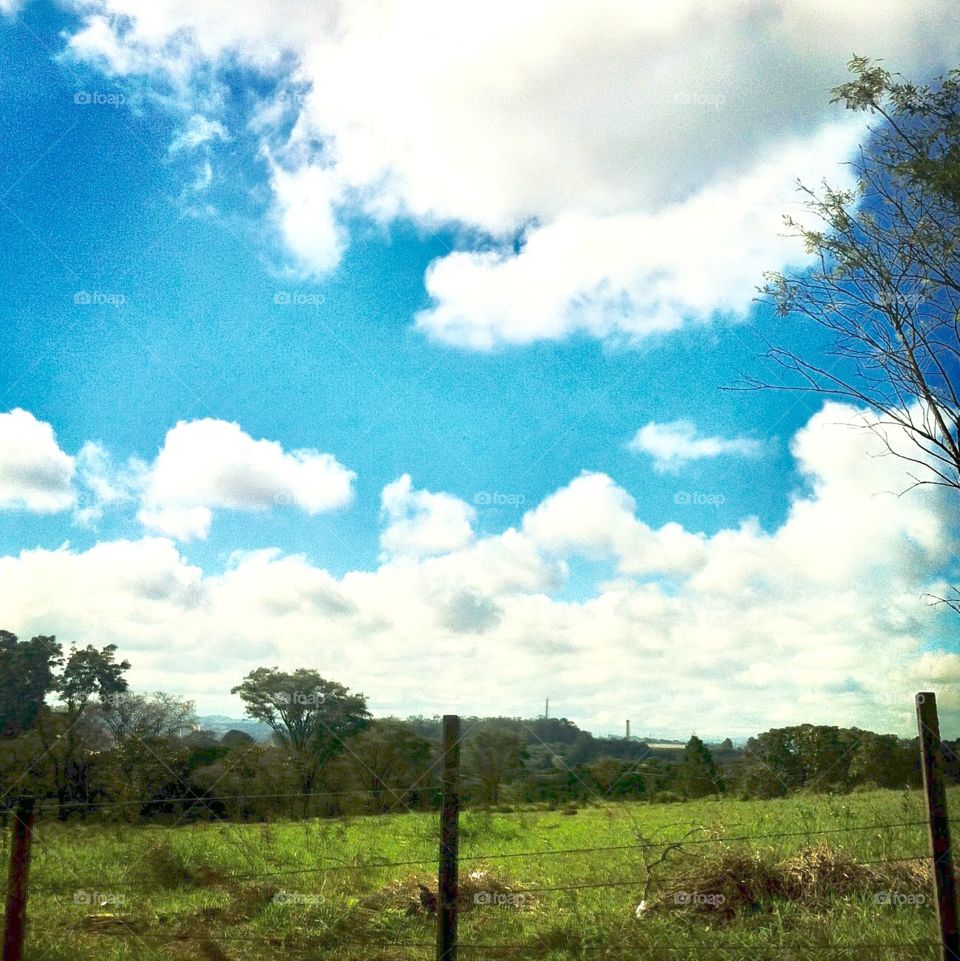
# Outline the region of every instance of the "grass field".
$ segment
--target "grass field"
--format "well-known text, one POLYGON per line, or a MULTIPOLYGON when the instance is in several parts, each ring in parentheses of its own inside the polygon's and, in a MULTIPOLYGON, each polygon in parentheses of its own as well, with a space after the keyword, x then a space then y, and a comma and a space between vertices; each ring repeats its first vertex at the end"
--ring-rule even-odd
MULTIPOLYGON (((926 828, 921 824, 860 830, 844 829, 923 821, 920 792, 875 791, 842 796, 807 796, 768 801, 713 800, 657 805, 635 803, 598 805, 567 811, 464 812, 461 819, 461 881, 465 903, 460 924, 462 958, 612 959, 617 958, 935 958, 935 918, 927 877, 928 862, 891 860, 927 854, 926 828), (639 841, 686 841, 681 848, 635 847, 639 841), (614 850, 559 854, 550 851, 600 847, 614 850), (646 908, 637 913, 648 875, 646 908)), ((172 827, 41 823, 37 827, 31 875, 27 958, 31 961, 116 961, 135 958, 224 959, 432 959, 435 920, 419 900, 417 882, 436 887, 437 817, 429 813, 250 825, 204 823, 172 827), (372 868, 371 863, 420 861, 425 863, 372 868)), ((952 792, 952 810, 959 810, 960 793, 952 792)))

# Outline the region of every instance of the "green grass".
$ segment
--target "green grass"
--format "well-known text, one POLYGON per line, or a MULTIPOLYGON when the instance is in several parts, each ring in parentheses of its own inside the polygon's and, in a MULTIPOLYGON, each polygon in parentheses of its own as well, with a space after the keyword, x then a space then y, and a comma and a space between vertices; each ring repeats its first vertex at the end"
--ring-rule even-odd
MULTIPOLYGON (((926 904, 875 904, 876 883, 834 892, 829 886, 812 900, 764 892, 751 904, 728 899, 726 911, 675 906, 664 893, 685 890, 711 896, 718 869, 746 854, 769 866, 823 843, 847 860, 868 861, 926 854, 928 840, 923 826, 737 841, 738 836, 846 828, 865 824, 922 821, 920 792, 875 791, 842 796, 807 796, 768 801, 711 800, 659 805, 631 803, 587 806, 574 813, 541 810, 496 814, 468 811, 461 818, 461 879, 469 886, 469 872, 485 872, 473 886, 511 892, 636 880, 619 886, 533 892, 523 904, 473 905, 461 915, 460 942, 487 947, 461 950, 461 958, 613 959, 618 958, 936 958, 935 948, 899 948, 904 942, 936 940, 935 916, 923 877, 899 894, 925 897, 926 904), (649 863, 663 848, 552 855, 551 850, 637 844, 637 840, 675 841, 697 828, 688 838, 705 841, 671 851, 664 863, 652 869, 651 910, 635 915, 649 863)), ((206 823, 177 827, 43 823, 37 827, 28 912, 28 961, 119 961, 123 959, 325 959, 379 961, 433 957, 434 921, 428 914, 407 913, 407 897, 418 879, 430 885, 436 873, 437 817, 428 813, 253 825, 206 823), (124 896, 126 902, 100 907, 75 901, 76 891, 124 896), (424 864, 373 868, 372 862, 420 861, 424 864), (337 870, 312 871, 318 864, 337 870)), ((951 792, 952 808, 958 810, 960 792, 951 792)))

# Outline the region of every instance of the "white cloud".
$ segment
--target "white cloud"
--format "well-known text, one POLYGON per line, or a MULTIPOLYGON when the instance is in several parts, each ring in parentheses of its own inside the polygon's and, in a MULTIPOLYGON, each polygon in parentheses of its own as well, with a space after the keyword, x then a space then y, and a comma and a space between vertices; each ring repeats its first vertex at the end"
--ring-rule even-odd
POLYGON ((655 531, 636 517, 636 502, 606 474, 586 472, 565 487, 551 495, 524 516, 523 531, 542 549, 557 554, 577 554, 594 559, 615 558, 620 573, 640 575, 653 573, 690 575, 704 563, 706 546, 703 536, 686 531, 678 524, 671 522, 655 531))
POLYGON ((464 501, 448 494, 413 489, 410 474, 405 474, 382 489, 381 512, 387 523, 379 539, 386 557, 400 555, 416 557, 454 551, 466 546, 473 538, 472 525, 476 511, 464 501))
POLYGON ((137 515, 139 521, 147 528, 183 542, 207 539, 213 519, 213 513, 210 508, 202 506, 187 507, 141 508, 137 515))
MULTIPOLYGON (((89 550, 35 550, 0 559, 0 603, 6 627, 22 634, 55 632, 64 640, 120 644, 138 688, 177 690, 215 711, 239 710, 225 691, 256 665, 310 666, 370 695, 375 711, 532 714, 549 694, 558 711, 604 731, 631 717, 636 728, 674 733, 748 734, 772 725, 811 720, 909 732, 914 690, 930 686, 940 693, 945 725, 960 723, 960 662, 933 642, 944 624, 919 595, 939 580, 956 555, 957 515, 951 492, 923 487, 897 498, 908 468, 895 458, 878 456, 884 446, 849 407, 828 403, 794 438, 791 449, 806 483, 781 527, 765 532, 753 518, 708 537, 676 522, 651 529, 631 495, 604 473, 584 473, 528 511, 519 529, 471 540, 462 522, 439 526, 447 553, 392 556, 378 567, 336 577, 302 557, 273 550, 236 553, 221 573, 204 572, 187 562, 171 541, 161 538, 102 543, 89 550), (567 562, 579 556, 612 561, 617 574, 584 600, 564 599, 567 562)), ((465 516, 462 502, 437 504, 403 477, 387 488, 400 519, 465 516)), ((419 531, 400 544, 424 545, 419 531)))
POLYGON ((340 189, 334 177, 327 171, 315 166, 308 166, 289 172, 274 163, 272 167, 272 182, 275 198, 273 214, 279 231, 290 251, 313 273, 324 274, 334 269, 339 263, 346 244, 343 228, 337 223, 336 212, 340 189))
POLYGON ((214 508, 264 510, 277 505, 294 505, 312 515, 346 505, 351 499, 354 474, 339 463, 333 455, 313 450, 285 451, 278 442, 253 439, 236 424, 211 418, 179 423, 167 433, 163 447, 141 478, 142 504, 138 517, 145 526, 185 541, 207 536, 214 508))
POLYGON ((860 130, 849 124, 829 126, 816 137, 784 147, 741 176, 712 183, 681 202, 650 212, 605 215, 568 214, 526 231, 519 253, 511 247, 481 252, 454 252, 431 263, 425 281, 433 304, 417 316, 417 327, 438 340, 475 349, 561 338, 580 331, 594 337, 630 342, 676 330, 688 322, 706 323, 717 315, 744 316, 753 302, 764 270, 803 263, 806 255, 799 241, 778 236, 783 233, 782 214, 796 206, 796 179, 815 184, 825 175, 838 186, 848 185, 849 172, 838 165, 858 141, 860 130))
POLYGON ((960 48, 948 0, 876 0, 721 3, 716 0, 665 0, 639 5, 612 0, 540 0, 522 5, 496 0, 480 9, 464 2, 425 0, 414 9, 392 0, 307 5, 291 0, 186 4, 179 0, 84 0, 83 27, 70 41, 73 52, 115 73, 146 72, 168 78, 191 112, 198 101, 218 102, 216 67, 237 62, 266 72, 284 88, 306 91, 289 135, 289 111, 262 104, 253 109, 254 127, 271 159, 274 223, 302 271, 320 275, 337 267, 347 240, 343 221, 360 216, 463 227, 462 249, 433 263, 425 280, 432 303, 416 322, 431 337, 473 349, 563 337, 579 331, 594 337, 631 340, 748 309, 761 270, 797 263, 804 252, 776 238, 795 178, 844 180, 836 164, 849 156, 857 132, 826 104, 853 50, 880 57, 908 75, 953 66, 960 48), (515 254, 511 243, 520 232, 523 248, 515 254))
POLYGON ((228 140, 228 134, 222 123, 199 114, 193 114, 188 120, 171 144, 169 148, 170 153, 193 150, 217 140, 228 140))
POLYGON ((650 455, 654 460, 654 467, 659 472, 675 472, 690 462, 727 455, 746 457, 755 457, 763 450, 760 441, 741 437, 727 438, 712 436, 700 436, 694 423, 687 420, 677 420, 666 423, 650 422, 638 430, 628 446, 633 451, 650 455))
POLYGON ((21 408, 0 414, 0 509, 16 509, 44 513, 66 510, 74 505, 75 497, 72 482, 76 469, 74 459, 59 447, 53 428, 21 408))
POLYGON ((87 441, 76 456, 78 486, 81 490, 77 497, 77 507, 75 518, 82 526, 93 526, 101 519, 106 508, 132 502, 138 479, 130 465, 120 468, 115 465, 108 449, 102 443, 87 441))

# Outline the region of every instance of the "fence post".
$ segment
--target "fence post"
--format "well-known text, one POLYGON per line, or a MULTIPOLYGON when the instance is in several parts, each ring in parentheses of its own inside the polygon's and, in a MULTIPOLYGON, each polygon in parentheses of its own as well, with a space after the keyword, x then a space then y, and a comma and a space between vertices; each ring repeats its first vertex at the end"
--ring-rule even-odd
POLYGON ((925 797, 929 828, 934 881, 941 940, 941 961, 960 961, 960 928, 958 922, 955 873, 953 864, 943 768, 943 758, 935 693, 922 691, 916 695, 916 704, 925 797))
POLYGON ((458 862, 459 818, 458 778, 460 754, 460 720, 458 715, 443 715, 442 805, 437 910, 438 917, 436 961, 457 961, 458 862))
POLYGON ((22 961, 25 935, 29 867, 34 816, 34 798, 28 797, 20 801, 14 813, 6 901, 3 961, 22 961))

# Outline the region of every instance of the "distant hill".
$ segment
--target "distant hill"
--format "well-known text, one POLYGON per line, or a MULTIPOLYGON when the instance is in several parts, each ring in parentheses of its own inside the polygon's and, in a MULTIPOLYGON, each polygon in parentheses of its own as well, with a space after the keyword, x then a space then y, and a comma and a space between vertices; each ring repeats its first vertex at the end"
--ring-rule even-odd
POLYGON ((269 727, 261 722, 246 718, 239 719, 221 715, 205 715, 197 717, 198 722, 201 728, 212 731, 220 736, 230 730, 237 730, 245 732, 259 741, 264 741, 269 739, 273 733, 269 727))

